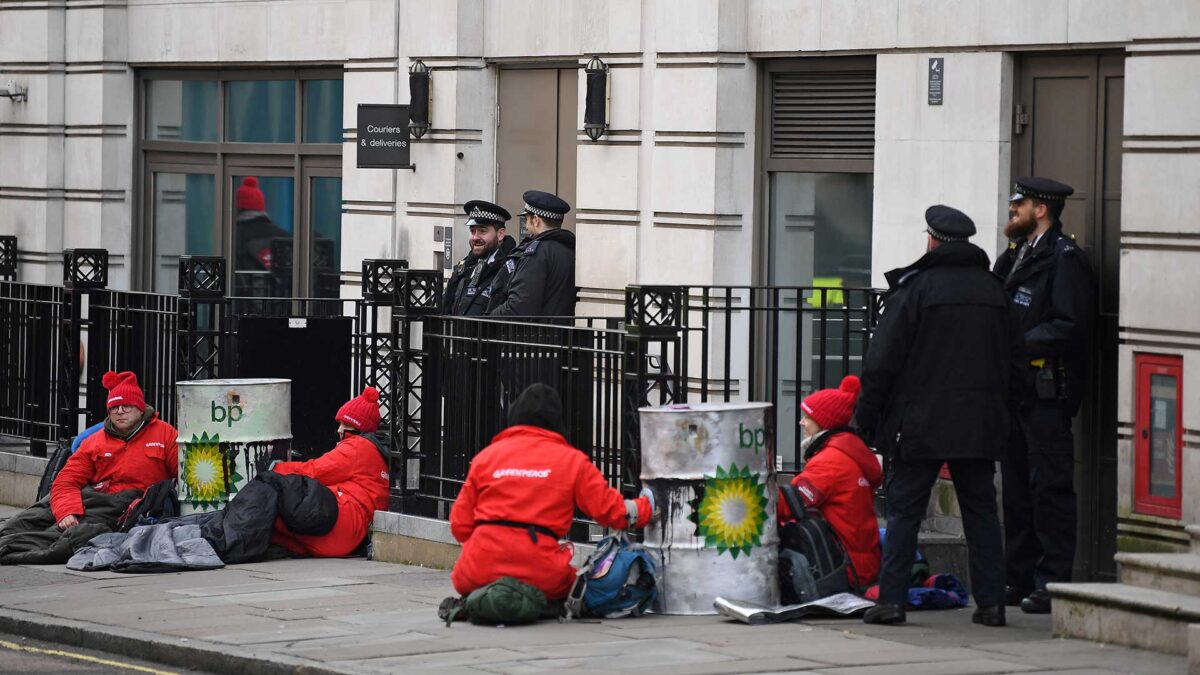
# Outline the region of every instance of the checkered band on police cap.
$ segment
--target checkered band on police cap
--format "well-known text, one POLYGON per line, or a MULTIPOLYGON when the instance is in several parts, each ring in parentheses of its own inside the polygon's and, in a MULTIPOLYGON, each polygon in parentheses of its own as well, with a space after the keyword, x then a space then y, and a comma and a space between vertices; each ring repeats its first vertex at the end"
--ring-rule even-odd
POLYGON ((507 219, 498 213, 487 211, 477 207, 470 211, 467 218, 478 220, 487 220, 503 222, 507 219))

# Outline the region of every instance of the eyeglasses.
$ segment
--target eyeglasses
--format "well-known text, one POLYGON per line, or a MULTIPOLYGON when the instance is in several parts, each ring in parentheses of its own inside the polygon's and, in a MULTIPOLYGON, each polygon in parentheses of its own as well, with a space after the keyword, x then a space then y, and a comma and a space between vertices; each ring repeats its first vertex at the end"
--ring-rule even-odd
POLYGON ((109 409, 110 413, 115 412, 119 414, 123 414, 136 411, 138 409, 134 406, 130 405, 119 405, 113 407, 109 409))

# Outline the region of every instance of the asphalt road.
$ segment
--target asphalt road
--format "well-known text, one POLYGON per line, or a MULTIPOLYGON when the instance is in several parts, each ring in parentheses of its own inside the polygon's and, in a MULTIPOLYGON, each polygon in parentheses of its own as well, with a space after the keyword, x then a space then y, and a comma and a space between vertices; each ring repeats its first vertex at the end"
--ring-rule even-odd
POLYGON ((26 638, 0 633, 0 673, 27 673, 116 674, 130 674, 163 675, 171 673, 197 673, 201 671, 183 671, 175 667, 161 665, 100 652, 33 640, 26 638))

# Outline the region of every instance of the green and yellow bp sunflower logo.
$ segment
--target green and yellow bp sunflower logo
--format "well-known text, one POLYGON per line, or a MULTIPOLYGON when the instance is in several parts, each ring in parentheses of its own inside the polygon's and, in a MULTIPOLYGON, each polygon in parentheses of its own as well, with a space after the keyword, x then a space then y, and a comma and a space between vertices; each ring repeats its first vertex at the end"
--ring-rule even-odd
POLYGON ((185 444, 180 470, 187 491, 184 497, 195 509, 204 510, 219 508, 227 494, 227 485, 241 479, 232 462, 229 468, 230 475, 226 476, 226 465, 219 443, 219 434, 210 436, 205 432, 198 437, 193 434, 191 441, 185 444))
POLYGON ((739 468, 734 462, 727 471, 718 465, 715 476, 705 476, 705 486, 703 492, 691 505, 694 510, 688 518, 697 525, 697 536, 705 537, 705 547, 717 549, 719 554, 728 551, 734 559, 741 553, 749 555, 752 548, 760 545, 766 514, 767 497, 765 493, 765 486, 758 473, 751 473, 748 466, 739 468))

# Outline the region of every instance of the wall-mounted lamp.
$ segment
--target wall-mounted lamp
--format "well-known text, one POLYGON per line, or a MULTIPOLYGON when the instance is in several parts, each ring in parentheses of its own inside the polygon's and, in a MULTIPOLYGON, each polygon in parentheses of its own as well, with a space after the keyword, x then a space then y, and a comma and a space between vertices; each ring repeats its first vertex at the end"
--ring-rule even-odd
POLYGON ((409 72, 410 104, 409 111, 410 120, 409 124, 411 136, 416 139, 420 138, 430 129, 430 110, 431 106, 430 77, 429 68, 421 60, 416 60, 410 65, 409 72))
POLYGON ((584 130, 589 139, 596 141, 601 138, 608 126, 610 95, 608 72, 609 68, 598 56, 593 56, 585 68, 586 88, 584 119, 584 130))
POLYGON ((10 79, 6 84, 6 89, 0 89, 0 97, 6 97, 10 99, 14 102, 20 102, 27 101, 28 88, 24 86, 18 85, 10 79))

